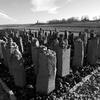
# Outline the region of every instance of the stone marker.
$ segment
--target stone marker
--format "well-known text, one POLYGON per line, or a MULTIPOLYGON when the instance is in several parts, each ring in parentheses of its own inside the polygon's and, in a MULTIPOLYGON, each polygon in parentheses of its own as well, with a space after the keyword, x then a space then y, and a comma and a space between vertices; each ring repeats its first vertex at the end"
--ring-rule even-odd
POLYGON ((24 69, 22 56, 19 50, 17 49, 15 49, 13 53, 11 55, 10 59, 10 63, 9 68, 10 72, 14 79, 15 85, 20 87, 24 87, 25 85, 26 80, 25 79, 25 69, 24 69))
POLYGON ((25 70, 23 65, 23 61, 21 52, 20 52, 16 43, 12 41, 9 41, 12 43, 7 44, 6 49, 7 58, 8 66, 10 74, 10 76, 11 74, 14 79, 15 85, 20 87, 24 87, 25 85, 25 70))
POLYGON ((8 66, 7 58, 6 47, 6 43, 2 43, 1 45, 2 49, 2 51, 4 59, 4 64, 7 68, 8 66))
POLYGON ((17 44, 19 47, 20 52, 23 53, 24 53, 24 49, 23 44, 22 37, 18 37, 18 44, 17 44))
POLYGON ((100 63, 100 37, 98 38, 99 40, 98 51, 98 59, 100 63))
POLYGON ((81 39, 77 39, 74 43, 74 53, 72 63, 73 67, 78 67, 83 66, 84 52, 84 45, 82 40, 81 39))
POLYGON ((65 47, 65 48, 58 47, 56 52, 57 54, 56 53, 57 57, 57 75, 61 76, 62 77, 63 77, 69 74, 70 66, 70 48, 65 47))
POLYGON ((0 40, 0 59, 4 59, 3 55, 2 46, 5 42, 2 40, 0 40))
MULTIPOLYGON (((5 48, 4 48, 6 56, 5 54, 5 57, 7 61, 6 60, 7 64, 7 67, 10 68, 10 65, 11 61, 10 63, 11 52, 15 49, 13 48, 17 46, 15 42, 13 42, 12 38, 8 38, 8 42, 5 44, 5 48)), ((10 70, 9 69, 9 71, 10 71, 10 70)))
POLYGON ((89 64, 94 65, 96 64, 98 57, 98 48, 99 42, 98 38, 94 37, 95 38, 92 38, 89 40, 88 41, 87 54, 87 60, 89 64))
POLYGON ((86 56, 87 44, 88 37, 88 33, 84 32, 83 31, 80 35, 80 37, 84 44, 84 55, 86 56))
POLYGON ((32 38, 31 50, 32 54, 32 60, 33 64, 38 65, 39 53, 39 42, 36 38, 32 38))
POLYGON ((69 75, 70 63, 70 48, 68 48, 68 46, 66 42, 68 40, 63 40, 63 38, 60 39, 60 43, 57 38, 56 36, 56 38, 53 42, 53 44, 52 49, 56 52, 57 62, 57 75, 63 77, 67 75, 68 73, 69 75))
POLYGON ((41 94, 48 94, 54 90, 55 88, 55 84, 56 70, 56 53, 54 51, 48 50, 44 50, 40 52, 39 57, 39 71, 36 82, 36 91, 41 94))
POLYGON ((46 47, 42 45, 40 47, 39 42, 36 38, 32 38, 31 51, 32 55, 32 59, 33 65, 37 66, 36 67, 35 72, 36 76, 38 74, 39 60, 39 51, 40 53, 43 49, 44 48, 46 47))

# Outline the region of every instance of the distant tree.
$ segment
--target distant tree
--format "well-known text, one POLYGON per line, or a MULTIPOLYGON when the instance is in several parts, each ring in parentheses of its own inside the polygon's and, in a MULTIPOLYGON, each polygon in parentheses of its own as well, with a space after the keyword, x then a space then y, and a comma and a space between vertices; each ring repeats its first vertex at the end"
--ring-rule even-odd
POLYGON ((68 19, 67 20, 68 23, 77 22, 79 21, 78 18, 74 17, 72 17, 68 19))
POLYGON ((62 18, 64 19, 60 20, 61 23, 66 23, 66 19, 62 18))
POLYGON ((49 24, 63 24, 75 22, 79 21, 76 17, 72 17, 68 19, 67 20, 63 18, 62 20, 55 20, 57 19, 53 20, 48 21, 49 24))
POLYGON ((94 18, 93 16, 93 21, 99 20, 98 19, 96 15, 94 18))
POLYGON ((93 21, 99 22, 100 20, 100 16, 95 16, 94 18, 93 16, 93 21))
POLYGON ((85 22, 90 21, 88 16, 82 16, 81 19, 81 21, 85 22))
POLYGON ((49 24, 56 24, 60 22, 61 21, 55 19, 53 20, 48 21, 49 24))

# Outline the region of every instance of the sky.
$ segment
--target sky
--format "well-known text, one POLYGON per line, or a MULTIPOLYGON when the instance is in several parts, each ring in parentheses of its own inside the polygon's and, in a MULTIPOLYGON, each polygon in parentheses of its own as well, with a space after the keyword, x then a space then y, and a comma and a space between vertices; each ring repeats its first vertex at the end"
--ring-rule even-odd
POLYGON ((72 17, 78 17, 80 20, 81 16, 89 16, 90 20, 91 19, 96 16, 100 17, 100 0, 0 0, 0 24, 26 24, 31 23, 29 24, 36 23, 38 19, 38 22, 45 22, 49 20, 56 19, 61 19, 65 18, 66 19, 72 17))

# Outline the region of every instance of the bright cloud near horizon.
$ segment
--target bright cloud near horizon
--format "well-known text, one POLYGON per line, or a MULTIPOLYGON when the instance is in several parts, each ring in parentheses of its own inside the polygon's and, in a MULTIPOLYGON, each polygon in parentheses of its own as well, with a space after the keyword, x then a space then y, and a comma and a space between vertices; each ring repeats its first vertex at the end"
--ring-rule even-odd
POLYGON ((90 20, 91 19, 96 16, 100 17, 100 8, 99 3, 100 5, 100 0, 0 0, 0 24, 18 24, 33 23, 37 22, 37 19, 40 22, 45 22, 49 20, 56 19, 61 19, 65 18, 66 19, 72 17, 77 17, 81 18, 83 16, 89 16, 90 20))

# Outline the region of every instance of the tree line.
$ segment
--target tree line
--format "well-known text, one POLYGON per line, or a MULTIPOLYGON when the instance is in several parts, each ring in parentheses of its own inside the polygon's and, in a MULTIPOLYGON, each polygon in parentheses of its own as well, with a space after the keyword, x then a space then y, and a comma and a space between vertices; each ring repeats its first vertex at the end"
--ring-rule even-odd
POLYGON ((78 17, 73 17, 66 19, 64 18, 60 20, 56 19, 52 20, 50 20, 46 23, 41 23, 37 21, 36 25, 37 24, 43 24, 41 25, 46 24, 67 24, 75 22, 96 22, 100 21, 100 16, 98 19, 97 16, 93 17, 93 20, 90 20, 88 16, 82 16, 81 19, 76 18, 78 17))

